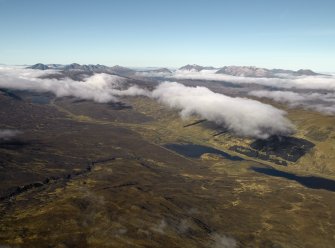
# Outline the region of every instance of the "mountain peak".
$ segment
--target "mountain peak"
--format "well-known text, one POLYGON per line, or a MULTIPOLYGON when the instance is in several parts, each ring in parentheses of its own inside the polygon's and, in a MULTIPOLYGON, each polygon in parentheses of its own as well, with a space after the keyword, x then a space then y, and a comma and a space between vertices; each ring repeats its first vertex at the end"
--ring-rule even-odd
POLYGON ((300 75, 310 75, 308 76, 318 75, 318 73, 316 73, 313 71, 309 69, 301 69, 295 72, 297 73, 295 74, 300 75))
POLYGON ((31 66, 25 68, 32 69, 41 70, 45 70, 50 69, 49 66, 46 65, 41 63, 38 63, 31 66))

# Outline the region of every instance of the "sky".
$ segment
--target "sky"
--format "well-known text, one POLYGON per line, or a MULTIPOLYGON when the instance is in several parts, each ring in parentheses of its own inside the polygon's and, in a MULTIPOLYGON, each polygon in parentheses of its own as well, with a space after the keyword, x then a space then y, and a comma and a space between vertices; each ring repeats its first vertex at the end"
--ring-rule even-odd
POLYGON ((303 1, 299 0, 265 1, 255 0, 213 1, 197 0, 162 1, 144 0, 93 0, 59 0, 55 1, 37 0, 0 0, 0 63, 13 65, 18 64, 53 63, 67 64, 71 63, 117 65, 137 67, 152 66, 178 67, 188 64, 195 64, 216 66, 235 65, 251 65, 269 68, 295 69, 306 68, 321 72, 335 72, 335 0, 303 1))

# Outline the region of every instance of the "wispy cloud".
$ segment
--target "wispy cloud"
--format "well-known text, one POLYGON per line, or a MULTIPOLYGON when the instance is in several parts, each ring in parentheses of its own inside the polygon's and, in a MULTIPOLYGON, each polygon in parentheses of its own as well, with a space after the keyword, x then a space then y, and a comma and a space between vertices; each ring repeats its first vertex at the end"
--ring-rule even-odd
MULTIPOLYGON (((309 89, 330 90, 335 91, 335 76, 305 76, 295 77, 275 78, 260 78, 246 77, 234 76, 223 74, 216 74, 216 70, 203 70, 199 72, 191 71, 177 70, 172 77, 176 79, 185 79, 204 80, 221 81, 233 83, 238 84, 257 84, 261 85, 274 87, 278 88, 291 89, 295 88, 298 89, 309 89)), ((282 75, 283 77, 286 75, 282 75)))
POLYGON ((118 101, 117 96, 122 96, 129 95, 133 96, 138 95, 146 95, 149 93, 144 89, 142 89, 135 85, 131 86, 128 88, 124 88, 125 79, 119 76, 104 74, 95 74, 92 76, 85 79, 81 82, 75 81, 69 78, 59 80, 55 79, 39 78, 39 77, 47 75, 51 73, 57 73, 57 71, 48 70, 44 71, 18 68, 0 67, 0 87, 12 89, 25 90, 40 92, 52 92, 58 97, 72 96, 84 99, 92 100, 98 102, 118 101))
POLYGON ((253 91, 249 92, 249 95, 254 96, 261 98, 266 98, 274 100, 274 101, 288 104, 291 107, 302 107, 326 114, 332 115, 335 114, 335 93, 330 92, 322 94, 320 93, 301 93, 289 91, 276 91, 262 90, 253 91))

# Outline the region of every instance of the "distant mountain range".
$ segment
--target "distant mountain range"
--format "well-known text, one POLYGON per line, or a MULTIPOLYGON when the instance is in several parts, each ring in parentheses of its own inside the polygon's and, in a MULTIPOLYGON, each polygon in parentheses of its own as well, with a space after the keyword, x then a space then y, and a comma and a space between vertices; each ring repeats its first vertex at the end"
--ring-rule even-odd
POLYGON ((158 73, 162 73, 171 74, 172 73, 169 69, 165 68, 158 68, 160 69, 155 69, 143 71, 146 72, 158 73))
MULTIPOLYGON (((220 68, 216 68, 211 66, 202 66, 194 64, 192 65, 189 64, 179 68, 178 70, 183 71, 195 71, 199 72, 203 70, 217 70, 215 74, 223 74, 235 76, 250 77, 255 77, 276 78, 291 76, 310 76, 323 75, 325 74, 320 74, 308 69, 302 69, 295 71, 291 70, 277 69, 272 69, 260 68, 252 66, 225 66, 220 68)), ((68 65, 54 64, 45 64, 39 63, 26 68, 41 70, 45 70, 49 69, 60 70, 66 73, 75 73, 73 72, 89 74, 96 73, 104 73, 122 76, 127 77, 136 75, 137 72, 156 73, 160 73, 169 74, 173 73, 169 69, 165 68, 154 69, 150 70, 140 71, 117 65, 112 67, 107 66, 98 64, 96 65, 88 64, 90 65, 82 65, 74 63, 68 65)))
MULTIPOLYGON (((36 64, 28 67, 26 67, 30 69, 45 70, 51 69, 58 70, 69 73, 70 72, 80 72, 88 74, 95 73, 104 73, 117 75, 122 76, 128 76, 135 75, 138 71, 125 67, 123 67, 118 65, 111 67, 103 65, 98 64, 96 65, 88 64, 90 65, 81 65, 77 63, 67 64, 69 65, 53 64, 46 64, 38 63, 36 64)), ((147 70, 144 72, 166 73, 172 73, 171 71, 166 68, 160 68, 158 69, 147 70)))
POLYGON ((194 64, 195 65, 187 65, 178 69, 181 70, 192 71, 213 70, 217 69, 217 74, 223 74, 235 76, 252 77, 263 77, 270 78, 274 77, 293 76, 311 76, 322 75, 324 74, 315 73, 314 71, 307 69, 301 69, 297 71, 280 69, 272 69, 260 68, 252 66, 225 66, 221 68, 217 68, 206 66, 206 67, 194 64))
POLYGON ((122 75, 124 76, 135 73, 135 71, 131 69, 124 67, 118 66, 118 65, 111 67, 106 66, 97 64, 98 65, 81 65, 77 63, 73 63, 68 65, 50 64, 43 64, 39 63, 28 67, 26 68, 42 70, 52 69, 59 70, 67 72, 68 71, 79 71, 89 73, 104 73, 122 75))
POLYGON ((39 63, 28 67, 26 68, 30 69, 43 70, 51 69, 49 66, 44 64, 39 63))
POLYGON ((251 66, 225 66, 217 71, 216 73, 219 74, 226 74, 235 76, 254 77, 273 77, 294 76, 311 76, 322 75, 314 72, 314 71, 307 69, 301 69, 297 71, 280 69, 271 69, 259 68, 251 66))
POLYGON ((190 70, 196 71, 209 70, 213 70, 217 68, 209 66, 204 67, 199 65, 193 64, 194 65, 187 64, 189 65, 186 65, 182 67, 179 68, 179 70, 185 70, 192 71, 190 70))

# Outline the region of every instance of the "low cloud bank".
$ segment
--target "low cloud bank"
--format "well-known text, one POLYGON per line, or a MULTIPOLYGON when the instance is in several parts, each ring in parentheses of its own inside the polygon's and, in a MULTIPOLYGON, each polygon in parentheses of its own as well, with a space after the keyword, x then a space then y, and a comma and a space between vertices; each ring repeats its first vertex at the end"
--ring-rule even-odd
POLYGON ((0 140, 9 140, 13 138, 20 133, 18 130, 2 129, 0 129, 0 140))
POLYGON ((172 108, 180 110, 180 115, 184 118, 188 117, 192 115, 197 115, 203 118, 214 122, 241 136, 247 136, 259 138, 267 138, 272 135, 279 134, 285 135, 292 133, 293 126, 285 116, 285 112, 274 107, 251 99, 235 97, 235 98, 213 92, 207 88, 203 87, 188 87, 176 82, 164 82, 157 87, 152 93, 152 97, 156 99, 160 102, 172 108))
POLYGON ((177 70, 172 77, 180 79, 208 80, 229 82, 235 84, 254 84, 271 87, 275 90, 259 90, 250 92, 249 95, 258 97, 271 99, 275 101, 287 104, 290 107, 302 107, 306 109, 319 112, 324 114, 331 115, 335 115, 335 75, 300 76, 296 76, 281 74, 281 78, 258 78, 234 76, 223 74, 216 74, 216 70, 189 71, 185 70, 177 70))
POLYGON ((249 92, 249 95, 254 96, 261 98, 266 98, 271 99, 277 102, 284 103, 288 104, 291 107, 301 107, 323 113, 323 114, 334 115, 335 113, 335 93, 330 92, 322 94, 320 93, 301 93, 289 91, 276 91, 262 90, 253 91, 249 92))
POLYGON ((123 86, 125 79, 121 77, 102 73, 100 74, 94 74, 93 76, 86 78, 83 82, 79 81, 79 82, 68 78, 60 80, 55 79, 39 78, 38 77, 47 75, 53 73, 58 73, 52 70, 45 71, 41 71, 29 69, 2 67, 0 70, 0 87, 4 88, 20 90, 26 90, 40 92, 52 92, 58 97, 72 96, 84 99, 91 100, 102 103, 112 101, 118 101, 117 96, 124 96, 149 95, 148 91, 137 86, 131 86, 127 89, 123 89, 123 86))
POLYGON ((25 90, 41 92, 52 92, 58 97, 72 96, 102 103, 112 101, 118 101, 117 96, 138 96, 138 95, 150 97, 172 108, 180 110, 180 115, 184 118, 194 115, 214 122, 222 126, 240 136, 246 136, 258 138, 267 138, 272 135, 286 135, 292 133, 293 127, 289 120, 285 117, 286 113, 270 105, 264 104, 258 101, 245 98, 231 97, 221 94, 213 92, 205 87, 188 87, 182 84, 174 82, 165 82, 160 84, 151 92, 135 85, 125 88, 126 83, 126 79, 118 76, 105 74, 96 74, 79 82, 68 78, 62 80, 42 78, 37 77, 56 72, 51 70, 45 71, 41 71, 25 69, 0 67, 0 87, 19 90, 25 90))
POLYGON ((330 90, 335 91, 335 76, 303 76, 295 77, 289 76, 281 78, 260 78, 246 77, 234 76, 223 74, 216 74, 216 70, 208 70, 196 71, 178 70, 170 77, 177 79, 184 79, 203 80, 222 81, 234 83, 239 84, 257 84, 267 86, 288 89, 296 88, 297 89, 309 89, 330 90))

